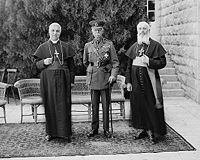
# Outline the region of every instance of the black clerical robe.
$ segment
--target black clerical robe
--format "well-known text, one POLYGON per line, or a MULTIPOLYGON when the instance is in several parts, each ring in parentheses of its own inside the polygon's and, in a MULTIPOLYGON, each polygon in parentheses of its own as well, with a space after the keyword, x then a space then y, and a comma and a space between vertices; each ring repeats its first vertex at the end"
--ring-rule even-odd
POLYGON ((157 134, 164 135, 166 134, 166 129, 164 117, 163 98, 161 85, 160 78, 158 71, 158 69, 164 68, 166 65, 166 59, 165 54, 166 52, 162 45, 156 41, 155 41, 150 38, 150 45, 144 44, 139 45, 137 42, 132 45, 126 53, 129 58, 128 58, 126 74, 126 83, 132 83, 132 90, 130 94, 131 114, 131 122, 134 127, 140 129, 150 130, 157 134), (138 56, 142 56, 139 54, 146 54, 149 58, 149 65, 143 66, 137 65, 134 60, 136 60, 138 56))
POLYGON ((74 70, 75 67, 73 57, 75 55, 74 51, 70 45, 64 42, 59 41, 54 45, 50 40, 40 45, 34 54, 34 56, 36 59, 36 65, 39 70, 41 70, 40 79, 41 79, 40 83, 41 87, 41 94, 43 101, 45 110, 46 124, 46 133, 54 137, 63 137, 63 138, 71 136, 72 132, 71 125, 71 84, 74 83, 74 79, 75 75, 74 70), (44 59, 53 57, 53 63, 48 66, 44 64, 44 59), (56 59, 55 52, 59 53, 56 59))

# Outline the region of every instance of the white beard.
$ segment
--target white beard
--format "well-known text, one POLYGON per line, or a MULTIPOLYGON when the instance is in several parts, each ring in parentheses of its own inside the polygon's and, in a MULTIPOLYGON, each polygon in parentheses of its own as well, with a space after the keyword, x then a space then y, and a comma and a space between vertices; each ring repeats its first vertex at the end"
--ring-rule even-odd
POLYGON ((149 40, 150 37, 149 34, 142 35, 138 34, 137 35, 137 40, 138 44, 140 44, 144 43, 148 45, 150 43, 149 40))

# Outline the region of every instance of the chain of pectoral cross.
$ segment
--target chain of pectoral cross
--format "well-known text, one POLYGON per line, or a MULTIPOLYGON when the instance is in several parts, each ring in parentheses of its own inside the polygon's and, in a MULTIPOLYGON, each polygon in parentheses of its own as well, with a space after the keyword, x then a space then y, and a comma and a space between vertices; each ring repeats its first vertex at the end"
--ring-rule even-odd
MULTIPOLYGON (((55 46, 55 53, 54 54, 59 61, 60 65, 63 65, 64 61, 63 63, 64 59, 63 56, 63 52, 61 43, 60 41, 61 52, 61 56, 62 60, 60 60, 59 56, 59 52, 58 54, 57 50, 55 46)), ((49 44, 49 49, 51 57, 53 57, 52 53, 51 52, 50 46, 49 44)), ((53 61, 52 66, 55 62, 55 56, 54 58, 54 63, 53 61)))
MULTIPOLYGON (((61 66, 63 63, 63 57, 62 59, 62 63, 59 57, 59 52, 58 54, 56 47, 55 49, 55 53, 54 53, 56 58, 57 58, 61 66)), ((55 58, 54 57, 54 59, 55 59, 55 58)))

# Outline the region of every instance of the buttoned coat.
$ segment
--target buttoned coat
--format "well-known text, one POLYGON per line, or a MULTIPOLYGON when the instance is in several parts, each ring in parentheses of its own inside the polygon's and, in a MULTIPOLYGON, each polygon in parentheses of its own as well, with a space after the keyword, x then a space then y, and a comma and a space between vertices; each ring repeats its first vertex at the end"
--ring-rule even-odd
POLYGON ((104 38, 103 38, 100 43, 97 44, 95 40, 92 41, 85 44, 84 50, 83 61, 84 64, 87 68, 87 76, 86 81, 88 85, 89 85, 91 89, 98 90, 105 89, 109 87, 109 83, 108 80, 111 75, 115 77, 117 77, 117 75, 119 71, 119 63, 115 48, 114 47, 113 42, 104 38))

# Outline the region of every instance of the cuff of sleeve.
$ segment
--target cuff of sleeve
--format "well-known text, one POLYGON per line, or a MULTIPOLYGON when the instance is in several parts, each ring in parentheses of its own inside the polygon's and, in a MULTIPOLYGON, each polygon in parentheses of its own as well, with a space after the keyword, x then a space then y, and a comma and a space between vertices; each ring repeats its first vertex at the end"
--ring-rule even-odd
POLYGON ((41 61, 36 62, 36 65, 38 69, 42 69, 47 67, 48 66, 44 64, 44 60, 39 60, 41 61))
POLYGON ((149 57, 149 60, 147 64, 149 67, 151 64, 151 59, 149 57))

